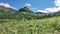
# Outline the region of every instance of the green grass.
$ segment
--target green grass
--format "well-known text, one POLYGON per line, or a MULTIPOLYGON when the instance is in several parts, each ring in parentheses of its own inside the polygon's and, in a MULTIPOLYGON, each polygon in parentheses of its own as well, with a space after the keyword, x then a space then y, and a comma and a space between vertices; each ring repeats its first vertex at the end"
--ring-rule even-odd
POLYGON ((23 20, 10 19, 0 19, 0 34, 59 34, 60 32, 60 15, 59 17, 55 17, 42 19, 37 19, 33 20, 35 19, 30 20, 26 20, 22 19, 23 20))

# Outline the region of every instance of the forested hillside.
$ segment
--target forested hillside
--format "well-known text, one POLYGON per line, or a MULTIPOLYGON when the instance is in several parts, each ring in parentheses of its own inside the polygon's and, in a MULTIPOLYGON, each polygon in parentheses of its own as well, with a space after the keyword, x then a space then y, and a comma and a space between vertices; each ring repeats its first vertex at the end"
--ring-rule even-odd
POLYGON ((4 10, 0 10, 0 34, 60 34, 60 10, 59 12, 51 13, 40 13, 39 11, 39 14, 32 11, 28 8, 26 7, 24 7, 20 9, 19 10, 14 12, 15 11, 6 11, 3 9, 4 10))
POLYGON ((20 9, 19 10, 14 12, 15 11, 6 11, 3 9, 4 10, 0 10, 0 19, 40 19, 53 17, 56 16, 54 17, 59 16, 60 16, 60 11, 55 13, 50 13, 44 14, 46 13, 41 14, 33 12, 33 11, 26 7, 24 7, 20 9))

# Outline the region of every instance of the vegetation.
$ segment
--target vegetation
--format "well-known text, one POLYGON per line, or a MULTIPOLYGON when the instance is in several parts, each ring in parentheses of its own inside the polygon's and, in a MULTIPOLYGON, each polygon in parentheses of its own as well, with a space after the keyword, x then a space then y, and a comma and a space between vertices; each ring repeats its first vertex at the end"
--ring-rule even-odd
POLYGON ((54 17, 59 16, 60 16, 60 11, 55 13, 51 13, 47 14, 39 15, 33 12, 28 8, 26 7, 22 7, 24 8, 19 9, 19 11, 15 12, 12 11, 8 11, 0 10, 0 19, 29 19, 27 20, 34 19, 40 19, 53 17, 56 16, 54 17))
POLYGON ((11 19, 0 19, 0 34, 60 34, 60 16, 58 17, 56 17, 43 19, 35 20, 37 19, 33 20, 35 19, 29 20, 24 19, 26 20, 23 19, 21 20, 11 19))
POLYGON ((60 34, 60 13, 58 12, 59 13, 46 14, 41 16, 36 14, 37 13, 34 13, 30 10, 27 8, 25 7, 21 9, 20 8, 18 12, 12 12, 8 11, 0 10, 0 34, 60 34), (44 18, 45 18, 45 19, 44 20, 44 18))

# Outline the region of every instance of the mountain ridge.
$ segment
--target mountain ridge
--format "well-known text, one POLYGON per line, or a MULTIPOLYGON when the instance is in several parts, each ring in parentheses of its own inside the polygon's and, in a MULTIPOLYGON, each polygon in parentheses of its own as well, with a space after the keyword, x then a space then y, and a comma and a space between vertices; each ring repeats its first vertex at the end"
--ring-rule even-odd
POLYGON ((3 6, 0 6, 0 10, 4 10, 5 11, 0 11, 1 15, 0 13, 0 18, 4 18, 15 19, 24 19, 22 18, 27 19, 37 19, 48 18, 56 16, 60 16, 60 11, 59 11, 55 13, 48 13, 36 12, 36 13, 31 10, 27 7, 23 7, 17 11, 13 11, 15 10, 11 8, 7 8, 3 6))
POLYGON ((17 10, 7 7, 3 6, 0 5, 0 10, 9 11, 11 11, 16 12, 17 10))

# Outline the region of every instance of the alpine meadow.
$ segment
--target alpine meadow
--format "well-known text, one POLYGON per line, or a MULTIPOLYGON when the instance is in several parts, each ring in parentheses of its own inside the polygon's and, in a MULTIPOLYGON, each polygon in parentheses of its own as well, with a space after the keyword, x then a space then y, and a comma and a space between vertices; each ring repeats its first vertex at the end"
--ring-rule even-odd
POLYGON ((0 1, 0 34, 60 34, 60 3, 59 2, 60 2, 60 0, 54 0, 55 3, 56 5, 56 7, 55 6, 53 8, 48 8, 46 10, 44 9, 44 10, 39 10, 35 8, 32 8, 34 6, 35 7, 39 8, 40 9, 44 8, 44 5, 45 7, 51 7, 52 5, 48 4, 51 3, 51 4, 54 4, 52 3, 53 1, 51 0, 51 2, 50 2, 50 0, 49 1, 48 0, 46 1, 46 0, 44 1, 42 0, 42 1, 41 0, 36 0, 33 2, 33 0, 29 0, 29 1, 27 0, 25 1, 25 0, 22 0, 21 1, 19 0, 19 2, 18 2, 18 0, 15 1, 15 0, 14 1, 15 3, 13 3, 13 0, 11 0, 11 1, 10 0, 8 1, 8 0, 6 0, 4 1, 2 0, 0 1), (25 5, 21 7, 22 4, 24 4, 24 3, 29 3, 30 2, 31 4, 26 4, 25 5), (7 3, 10 3, 11 4, 11 6, 8 4, 7 3), (11 6, 14 6, 15 8, 11 7, 11 6), (21 2, 19 6, 19 2, 21 2), (18 10, 15 9, 16 7, 18 10), (59 1, 58 4, 57 1, 59 1), (36 3, 36 6, 35 6, 35 3, 36 3), (45 5, 45 2, 47 5, 45 5), (41 5, 38 5, 38 4, 41 4, 41 5), (37 11, 35 12, 36 9, 37 11), (6 4, 4 2, 6 2, 6 4), (38 3, 39 1, 40 3, 38 3), (44 3, 41 3, 44 2, 44 3), (30 5, 33 5, 33 6, 30 5), (3 2, 1 3, 1 2, 3 2), (16 5, 16 4, 18 4, 16 5), (5 6, 5 5, 7 5, 5 6), (9 1, 10 1, 10 2, 9 1), (12 2, 11 2, 12 1, 12 2), (33 3, 32 2, 33 2, 33 3), (36 2, 37 2, 37 3, 36 2), (15 4, 15 5, 14 5, 15 4), (18 6, 17 6, 18 5, 18 6), (59 5, 59 6, 58 5, 59 5), (20 7, 19 7, 20 6, 20 7), (40 8, 39 8, 40 7, 40 8), (19 8, 19 9, 18 8, 19 8))

